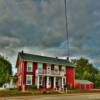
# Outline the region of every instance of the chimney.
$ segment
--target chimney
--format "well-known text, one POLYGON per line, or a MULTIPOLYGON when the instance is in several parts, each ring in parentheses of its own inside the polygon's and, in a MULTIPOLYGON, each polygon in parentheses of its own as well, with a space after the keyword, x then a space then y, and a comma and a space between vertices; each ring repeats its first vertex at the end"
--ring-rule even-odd
POLYGON ((22 49, 21 53, 23 54, 24 52, 22 49))
POLYGON ((69 57, 67 57, 67 61, 69 64, 70 60, 69 62, 69 57))
POLYGON ((55 58, 58 59, 58 57, 55 58))

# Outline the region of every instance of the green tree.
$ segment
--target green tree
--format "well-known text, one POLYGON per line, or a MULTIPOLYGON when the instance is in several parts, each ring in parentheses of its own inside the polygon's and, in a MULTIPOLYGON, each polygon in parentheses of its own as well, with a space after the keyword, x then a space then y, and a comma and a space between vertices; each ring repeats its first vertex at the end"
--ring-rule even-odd
POLYGON ((12 67, 11 63, 2 56, 0 54, 0 85, 1 87, 4 83, 9 82, 10 77, 12 74, 12 67))
POLYGON ((13 77, 14 83, 16 83, 18 79, 17 72, 13 77))
POLYGON ((94 65, 90 63, 88 59, 81 57, 80 59, 76 59, 72 60, 72 63, 76 65, 75 72, 76 70, 75 77, 77 79, 90 80, 90 81, 95 82, 96 80, 96 76, 99 72, 98 69, 93 66, 94 65))
POLYGON ((95 82, 94 83, 96 88, 100 88, 100 73, 96 75, 95 78, 95 82))

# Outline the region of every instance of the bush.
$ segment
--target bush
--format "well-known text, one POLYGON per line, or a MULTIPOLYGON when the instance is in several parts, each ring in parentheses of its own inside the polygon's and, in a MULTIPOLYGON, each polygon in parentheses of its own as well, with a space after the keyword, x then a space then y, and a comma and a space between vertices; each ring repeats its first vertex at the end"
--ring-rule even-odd
POLYGON ((41 92, 37 90, 35 90, 31 92, 33 93, 31 94, 37 95, 41 94, 41 92))
POLYGON ((36 85, 32 85, 31 88, 33 89, 37 89, 37 86, 36 85))
POLYGON ((43 94, 62 94, 60 92, 56 91, 44 91, 43 94))

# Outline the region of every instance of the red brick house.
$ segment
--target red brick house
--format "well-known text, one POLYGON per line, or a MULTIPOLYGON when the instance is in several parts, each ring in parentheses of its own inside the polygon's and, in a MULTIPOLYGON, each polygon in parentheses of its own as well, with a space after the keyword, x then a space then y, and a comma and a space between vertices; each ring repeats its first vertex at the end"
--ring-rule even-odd
POLYGON ((26 88, 30 86, 35 85, 38 87, 36 88, 42 88, 40 87, 47 88, 64 88, 64 85, 68 84, 70 87, 74 87, 74 79, 75 73, 74 66, 69 63, 67 63, 67 60, 60 59, 51 57, 47 57, 38 55, 28 54, 23 52, 19 52, 18 55, 16 64, 17 70, 17 74, 18 78, 17 85, 18 88, 23 88, 23 86, 26 88))

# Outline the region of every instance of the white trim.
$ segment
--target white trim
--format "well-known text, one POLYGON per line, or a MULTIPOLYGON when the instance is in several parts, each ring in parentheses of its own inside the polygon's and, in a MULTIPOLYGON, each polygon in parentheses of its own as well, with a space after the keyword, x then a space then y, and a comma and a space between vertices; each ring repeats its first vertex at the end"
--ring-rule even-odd
POLYGON ((54 77, 54 88, 56 88, 56 77, 54 77))
POLYGON ((26 85, 32 85, 32 78, 33 80, 32 76, 34 75, 26 75, 26 85), (27 82, 28 77, 31 77, 31 83, 30 84, 28 83, 27 82))
POLYGON ((57 73, 59 73, 59 65, 54 65, 54 71, 57 73))
POLYGON ((37 80, 37 88, 39 88, 39 79, 40 79, 38 75, 37 80))
POLYGON ((61 71, 65 72, 66 67, 64 66, 61 67, 61 71), (64 69, 62 70, 62 69, 64 69), (64 71, 63 70, 64 70, 64 71))
POLYGON ((49 88, 50 88, 50 81, 48 76, 47 77, 46 87, 49 88))
POLYGON ((62 88, 64 88, 64 78, 62 76, 62 88))
POLYGON ((43 70, 43 63, 37 63, 37 67, 38 71, 42 72, 43 70), (40 66, 40 70, 39 68, 40 66))

